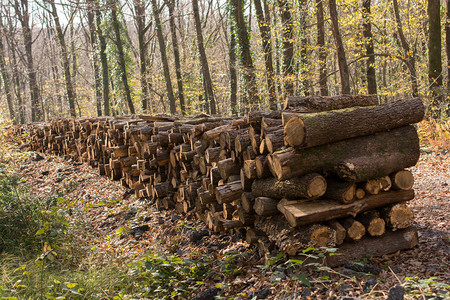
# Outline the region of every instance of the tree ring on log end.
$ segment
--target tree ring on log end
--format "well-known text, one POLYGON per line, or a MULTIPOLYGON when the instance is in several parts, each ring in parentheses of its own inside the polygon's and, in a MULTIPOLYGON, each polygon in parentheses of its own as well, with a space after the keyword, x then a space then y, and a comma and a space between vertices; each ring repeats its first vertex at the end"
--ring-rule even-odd
POLYGON ((284 130, 285 139, 285 143, 291 146, 299 146, 303 144, 305 137, 305 128, 303 120, 300 117, 296 116, 292 116, 286 124, 284 130))

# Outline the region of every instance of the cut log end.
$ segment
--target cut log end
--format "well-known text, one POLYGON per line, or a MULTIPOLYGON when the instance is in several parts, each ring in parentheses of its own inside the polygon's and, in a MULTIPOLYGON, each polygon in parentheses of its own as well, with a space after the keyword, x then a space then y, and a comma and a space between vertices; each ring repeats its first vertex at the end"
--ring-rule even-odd
POLYGON ((297 116, 292 116, 289 120, 285 125, 284 129, 285 143, 286 145, 293 146, 299 146, 303 144, 305 136, 305 130, 304 123, 301 118, 297 116))

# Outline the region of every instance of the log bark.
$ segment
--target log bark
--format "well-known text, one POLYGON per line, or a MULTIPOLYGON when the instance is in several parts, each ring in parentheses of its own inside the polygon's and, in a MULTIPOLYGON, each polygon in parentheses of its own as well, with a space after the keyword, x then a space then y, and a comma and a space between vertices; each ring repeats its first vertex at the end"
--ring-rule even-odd
POLYGON ((323 195, 327 188, 327 183, 324 177, 316 173, 312 173, 301 177, 296 177, 283 181, 279 181, 275 178, 259 179, 255 180, 252 185, 252 193, 257 197, 269 197, 277 199, 288 198, 288 199, 309 198, 317 198, 323 195))
POLYGON ((243 192, 242 188, 241 183, 240 181, 236 181, 234 182, 228 183, 223 185, 216 188, 216 192, 215 193, 217 201, 220 204, 233 202, 235 200, 239 200, 243 192))
POLYGON ((238 164, 230 158, 227 159, 218 161, 217 166, 221 177, 225 180, 230 176, 233 175, 239 175, 240 173, 240 168, 238 164))
POLYGON ((395 129, 391 131, 360 137, 345 140, 331 144, 319 146, 302 150, 296 150, 291 148, 273 153, 270 157, 273 175, 280 180, 282 180, 315 172, 333 170, 342 178, 354 181, 362 181, 380 177, 416 164, 420 155, 418 136, 416 130, 413 126, 408 126, 395 129))
POLYGON ((269 133, 265 135, 265 145, 270 154, 281 149, 284 145, 284 132, 283 128, 281 128, 273 132, 269 133))
POLYGON ((253 208, 255 200, 255 196, 250 192, 243 192, 241 195, 241 203, 242 207, 246 213, 250 213, 254 211, 253 208))
POLYGON ((309 247, 319 247, 323 246, 334 247, 336 244, 335 231, 329 227, 317 224, 296 228, 291 228, 280 215, 269 219, 260 220, 255 227, 266 234, 269 240, 275 243, 281 251, 290 255, 294 255, 298 252, 309 247))
POLYGON ((292 110, 304 112, 318 112, 327 111, 346 108, 358 106, 372 106, 378 104, 378 100, 376 95, 340 95, 336 96, 308 96, 304 97, 298 96, 290 96, 286 97, 284 105, 284 110, 292 110))
POLYGON ((313 114, 303 114, 291 117, 284 127, 285 140, 288 145, 294 147, 307 148, 331 143, 350 138, 372 134, 385 131, 419 122, 424 118, 425 109, 422 100, 415 98, 410 100, 399 101, 377 106, 351 108, 313 114))
POLYGON ((256 214, 260 216, 270 216, 275 215, 280 213, 277 208, 277 203, 278 205, 279 200, 267 197, 256 197, 254 203, 253 208, 256 214))
POLYGON ((344 203, 352 203, 355 199, 356 183, 339 181, 331 179, 327 179, 327 187, 324 196, 325 199, 335 200, 344 203))
POLYGON ((255 158, 256 170, 257 178, 261 178, 259 179, 270 177, 271 175, 271 173, 269 165, 268 157, 264 155, 260 155, 255 158))
POLYGON ((284 206, 283 212, 290 225, 294 227, 304 225, 326 221, 349 216, 354 216, 358 213, 370 210, 388 205, 407 201, 414 198, 414 190, 409 190, 407 191, 394 191, 386 192, 376 195, 367 196, 366 198, 347 204, 342 204, 338 202, 329 200, 318 200, 306 202, 295 203, 291 203, 284 206))

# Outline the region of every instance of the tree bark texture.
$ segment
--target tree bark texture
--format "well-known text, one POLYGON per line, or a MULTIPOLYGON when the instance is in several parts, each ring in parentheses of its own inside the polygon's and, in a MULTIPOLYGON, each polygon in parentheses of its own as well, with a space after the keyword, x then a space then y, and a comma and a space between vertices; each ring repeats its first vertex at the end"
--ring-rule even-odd
POLYGON ((294 96, 286 97, 284 104, 284 110, 288 110, 301 113, 301 112, 306 113, 320 112, 339 109, 348 108, 358 106, 372 106, 378 104, 378 100, 376 95, 339 95, 337 96, 294 96))
POLYGON ((363 13, 363 35, 365 39, 367 60, 366 63, 366 67, 367 89, 369 94, 377 95, 377 88, 375 66, 375 62, 374 49, 373 36, 371 27, 371 0, 363 0, 362 15, 363 13))
POLYGON ((423 118, 425 113, 425 108, 421 99, 416 98, 410 100, 398 101, 378 106, 349 108, 314 114, 302 114, 290 118, 284 128, 285 141, 289 146, 307 148, 327 144, 354 137, 368 135, 401 127, 420 122, 423 118))
POLYGON ((327 77, 327 52, 325 46, 325 36, 324 15, 323 0, 316 0, 316 7, 317 29, 317 45, 319 48, 319 52, 318 56, 319 62, 319 73, 320 95, 323 96, 328 96, 327 77))
POLYGON ((359 181, 367 180, 380 177, 408 167, 414 166, 417 162, 420 155, 418 136, 416 130, 413 126, 407 126, 394 129, 388 132, 383 132, 368 136, 364 136, 345 140, 334 143, 301 150, 296 150, 291 148, 273 153, 269 157, 272 171, 274 176, 280 180, 282 180, 315 172, 328 171, 332 171, 338 166, 338 176, 354 179, 355 177, 359 181), (341 168, 342 164, 345 168, 341 168))

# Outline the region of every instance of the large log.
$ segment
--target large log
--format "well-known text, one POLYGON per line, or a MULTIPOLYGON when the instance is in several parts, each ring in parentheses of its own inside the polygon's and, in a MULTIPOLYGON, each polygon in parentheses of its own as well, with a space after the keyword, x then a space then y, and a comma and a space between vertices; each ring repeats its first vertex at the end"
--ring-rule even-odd
POLYGON ((233 202, 234 200, 238 200, 240 199, 243 192, 242 188, 241 183, 240 181, 237 181, 229 183, 223 185, 216 188, 216 192, 215 193, 217 201, 220 204, 233 202))
POLYGON ((284 105, 284 110, 292 110, 304 112, 314 112, 327 111, 351 107, 360 106, 370 106, 377 105, 378 103, 377 95, 340 95, 336 96, 308 96, 304 97, 298 96, 290 96, 286 97, 284 105))
POLYGON ((380 177, 411 166, 416 164, 420 155, 419 142, 418 136, 416 130, 413 126, 406 126, 377 134, 349 139, 330 144, 299 150, 291 148, 273 153, 269 157, 272 171, 274 176, 281 180, 304 175, 309 173, 333 170, 337 172, 339 176, 352 179, 356 178, 356 181, 362 181, 380 177), (341 166, 344 161, 345 171, 341 166))
POLYGON ((294 255, 298 252, 309 247, 319 247, 323 246, 334 247, 336 244, 335 231, 329 227, 323 225, 315 224, 311 226, 306 226, 297 228, 293 228, 288 225, 282 217, 279 216, 268 219, 261 220, 257 223, 256 228, 264 232, 270 240, 276 244, 281 251, 290 255, 294 255))
POLYGON ((396 203, 404 202, 414 198, 414 190, 410 190, 406 191, 394 191, 384 192, 377 195, 370 195, 363 199, 345 205, 335 201, 321 199, 307 202, 301 201, 297 203, 288 202, 284 207, 282 211, 289 223, 293 227, 326 221, 349 216, 354 216, 359 213, 381 207, 396 203))
POLYGON ((279 199, 286 198, 290 199, 307 198, 317 198, 323 195, 327 188, 327 183, 324 177, 316 173, 312 173, 299 177, 295 177, 287 180, 279 181, 275 178, 259 179, 255 180, 252 185, 252 193, 257 197, 267 197, 279 199))
POLYGON ((307 148, 327 144, 354 137, 368 135, 381 132, 419 122, 423 119, 425 109, 422 101, 417 98, 409 100, 395 102, 378 106, 363 107, 351 108, 313 114, 303 114, 291 117, 284 127, 285 142, 290 146, 295 147, 307 148))

